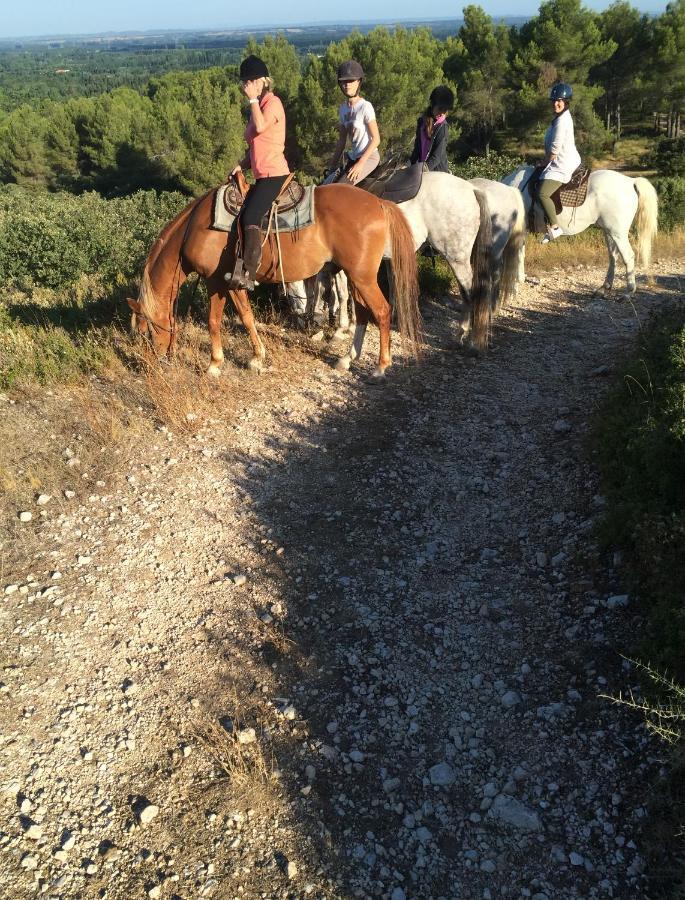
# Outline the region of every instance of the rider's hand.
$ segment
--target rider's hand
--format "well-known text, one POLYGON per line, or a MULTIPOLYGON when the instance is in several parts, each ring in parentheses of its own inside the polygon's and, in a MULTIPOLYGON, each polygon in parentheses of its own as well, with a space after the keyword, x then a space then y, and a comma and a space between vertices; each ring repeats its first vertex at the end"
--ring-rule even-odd
POLYGON ((259 79, 257 80, 246 82, 243 86, 243 90, 246 96, 249 100, 258 99, 261 93, 261 84, 259 79))
POLYGON ((238 172, 242 171, 242 168, 240 164, 237 164, 233 169, 230 174, 233 176, 237 174, 238 172))
POLYGON ((362 166, 358 161, 350 168, 346 174, 347 179, 353 184, 357 184, 357 182, 361 179, 362 175, 362 166))

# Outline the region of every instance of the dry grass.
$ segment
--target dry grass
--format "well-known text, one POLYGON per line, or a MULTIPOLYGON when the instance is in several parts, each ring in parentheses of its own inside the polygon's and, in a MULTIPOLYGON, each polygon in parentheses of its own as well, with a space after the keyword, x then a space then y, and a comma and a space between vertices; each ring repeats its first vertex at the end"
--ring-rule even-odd
MULTIPOLYGON (((598 229, 593 229, 576 236, 566 237, 548 245, 541 245, 539 236, 528 234, 526 241, 526 270, 546 271, 560 267, 571 267, 583 265, 606 267, 607 261, 607 250, 603 235, 598 229)), ((685 258, 685 228, 658 234, 655 249, 655 259, 664 258, 685 258)), ((623 274, 619 268, 616 275, 623 274)))

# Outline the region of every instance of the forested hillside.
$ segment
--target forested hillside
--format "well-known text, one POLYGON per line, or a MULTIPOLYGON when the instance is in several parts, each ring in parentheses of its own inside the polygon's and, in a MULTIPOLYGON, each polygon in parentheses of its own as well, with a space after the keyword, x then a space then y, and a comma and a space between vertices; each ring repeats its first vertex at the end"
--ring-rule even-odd
MULTIPOLYGON (((624 0, 597 14, 575 0, 544 0, 538 14, 520 27, 498 25, 478 5, 465 7, 463 24, 456 33, 441 40, 427 28, 356 32, 327 46, 323 53, 304 56, 284 35, 248 42, 247 51, 257 51, 267 60, 287 109, 290 164, 312 178, 318 176, 332 148, 336 126, 335 111, 340 99, 334 69, 343 58, 358 57, 367 73, 364 91, 377 109, 384 151, 409 152, 415 124, 432 86, 442 81, 454 85, 458 104, 452 119, 452 157, 454 161, 500 149, 538 149, 549 117, 548 90, 560 78, 574 84, 574 114, 578 143, 584 158, 601 157, 626 130, 650 129, 654 113, 663 113, 667 139, 676 135, 678 118, 685 101, 685 0, 675 0, 660 17, 644 16, 624 0)), ((143 188, 174 189, 193 195, 221 180, 241 154, 244 106, 235 78, 239 49, 215 50, 166 50, 151 58, 149 50, 122 56, 122 70, 101 72, 96 52, 87 64, 80 58, 80 75, 63 71, 64 82, 39 78, 49 56, 21 59, 15 54, 0 56, 0 182, 78 192, 93 188, 107 197, 143 188), (141 80, 151 65, 159 75, 141 80)))

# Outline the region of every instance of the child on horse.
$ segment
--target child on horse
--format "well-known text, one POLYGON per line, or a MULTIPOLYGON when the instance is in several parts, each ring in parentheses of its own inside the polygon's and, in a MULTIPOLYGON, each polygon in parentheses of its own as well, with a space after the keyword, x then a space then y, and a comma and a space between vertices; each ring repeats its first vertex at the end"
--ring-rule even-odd
POLYGON ((271 82, 266 64, 258 56, 251 55, 242 61, 239 72, 242 89, 250 104, 250 118, 244 136, 249 148, 245 157, 231 172, 232 176, 243 169, 251 168, 256 180, 248 193, 239 216, 242 233, 242 255, 245 271, 241 273, 227 273, 226 278, 230 290, 253 289, 255 276, 260 263, 262 239, 260 226, 263 218, 280 192, 290 173, 284 153, 286 128, 285 113, 281 100, 270 90, 271 82))
POLYGON ((564 232, 558 223, 556 210, 551 196, 561 186, 571 180, 572 175, 582 162, 575 145, 573 121, 569 109, 569 102, 573 95, 572 87, 564 82, 553 85, 550 96, 555 116, 545 134, 545 153, 544 168, 540 179, 538 193, 540 202, 549 224, 542 243, 547 243, 562 236, 564 232))
POLYGON ((338 84, 346 99, 339 108, 339 137, 328 167, 329 173, 324 183, 336 181, 354 185, 369 175, 378 165, 380 161, 378 150, 380 138, 375 112, 371 103, 359 96, 364 73, 362 66, 356 60, 349 60, 340 64, 337 71, 338 84), (348 138, 351 146, 345 155, 346 159, 341 174, 338 169, 348 138))
POLYGON ((448 126, 447 121, 447 113, 453 109, 454 101, 454 94, 448 86, 440 85, 431 92, 428 106, 422 116, 418 118, 414 147, 410 160, 411 164, 422 163, 430 171, 450 172, 447 156, 448 126))

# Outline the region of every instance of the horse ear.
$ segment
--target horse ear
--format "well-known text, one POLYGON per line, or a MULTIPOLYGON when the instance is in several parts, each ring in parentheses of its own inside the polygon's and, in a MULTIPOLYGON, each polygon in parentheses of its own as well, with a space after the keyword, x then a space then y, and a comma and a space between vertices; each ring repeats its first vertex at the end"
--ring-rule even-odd
POLYGON ((139 301, 131 298, 127 298, 127 302, 132 311, 138 314, 141 312, 141 307, 139 301))

